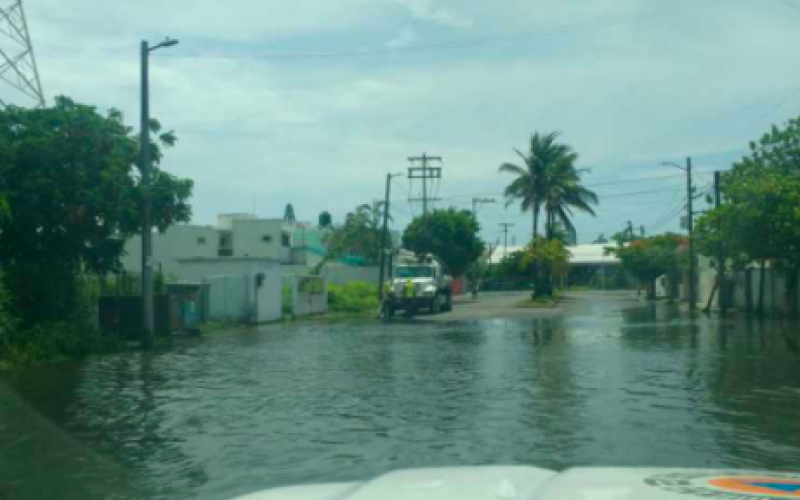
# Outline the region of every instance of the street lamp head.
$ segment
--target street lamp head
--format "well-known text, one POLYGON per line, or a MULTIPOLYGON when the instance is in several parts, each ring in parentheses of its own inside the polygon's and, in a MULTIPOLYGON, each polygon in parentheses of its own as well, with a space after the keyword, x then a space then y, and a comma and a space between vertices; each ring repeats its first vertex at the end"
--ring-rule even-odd
POLYGON ((669 166, 677 168, 683 170, 685 170, 685 168, 673 162, 668 161, 664 161, 660 163, 663 166, 669 166))
POLYGON ((180 42, 176 39, 174 39, 166 38, 164 41, 154 46, 150 49, 151 52, 156 50, 160 48, 165 48, 172 47, 176 45, 180 42))

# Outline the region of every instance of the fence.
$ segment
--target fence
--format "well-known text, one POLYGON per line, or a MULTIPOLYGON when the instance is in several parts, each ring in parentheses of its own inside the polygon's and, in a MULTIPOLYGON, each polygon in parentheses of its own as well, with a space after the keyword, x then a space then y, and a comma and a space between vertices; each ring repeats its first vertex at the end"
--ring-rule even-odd
MULTIPOLYGON (((100 330, 108 335, 137 336, 143 331, 143 305, 141 296, 119 296, 115 297, 100 297, 98 310, 100 330)), ((170 298, 166 295, 155 295, 154 300, 154 333, 158 335, 167 335, 170 331, 170 298)))
MULTIPOLYGON (((727 275, 726 285, 722 291, 718 290, 711 307, 718 308, 720 304, 720 298, 726 302, 729 308, 752 312, 757 310, 760 296, 760 285, 761 273, 760 269, 750 268, 751 269, 727 275)), ((792 295, 788 289, 788 280, 785 275, 773 269, 765 269, 764 274, 764 285, 763 294, 764 314, 788 314, 800 309, 800 302, 793 309, 791 302, 792 295)), ((699 277, 698 304, 702 306, 706 306, 717 277, 712 273, 704 273, 699 277)), ((800 301, 800 294, 794 296, 800 301)))

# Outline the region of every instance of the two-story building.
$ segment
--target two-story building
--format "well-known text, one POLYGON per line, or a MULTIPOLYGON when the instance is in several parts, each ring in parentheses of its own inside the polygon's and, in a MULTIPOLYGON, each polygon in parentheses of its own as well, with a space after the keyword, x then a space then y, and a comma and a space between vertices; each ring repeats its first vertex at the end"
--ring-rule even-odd
MULTIPOLYGON (((213 263, 218 261, 220 265, 232 259, 254 259, 267 260, 277 264, 288 265, 292 263, 292 249, 294 225, 281 219, 260 219, 250 213, 219 214, 216 226, 182 225, 171 226, 165 233, 153 233, 153 243, 152 262, 154 270, 160 271, 166 276, 181 280, 195 278, 194 273, 189 271, 181 262, 188 259, 205 261, 211 264, 208 272, 213 272, 213 263)), ((135 236, 126 242, 122 263, 125 271, 138 274, 141 270, 141 236, 135 236)))

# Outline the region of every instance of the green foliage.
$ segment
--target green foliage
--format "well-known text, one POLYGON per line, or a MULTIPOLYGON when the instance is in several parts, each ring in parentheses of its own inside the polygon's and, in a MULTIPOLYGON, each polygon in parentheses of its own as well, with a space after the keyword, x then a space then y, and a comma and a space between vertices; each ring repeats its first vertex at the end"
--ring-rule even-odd
POLYGON ((571 255, 569 251, 561 241, 536 239, 527 246, 523 254, 519 264, 521 269, 529 269, 535 266, 541 269, 546 269, 549 275, 557 277, 566 276, 569 270, 569 259, 571 255))
POLYGON ((282 307, 282 313, 285 315, 292 315, 294 311, 293 310, 293 287, 289 284, 284 284, 281 289, 282 307))
POLYGON ((553 278, 566 276, 569 271, 569 261, 570 253, 561 241, 536 238, 526 247, 519 264, 521 270, 529 269, 534 274, 536 282, 534 293, 536 299, 545 296, 553 297, 553 278))
POLYGON ((364 282, 355 282, 344 285, 338 285, 332 284, 328 285, 328 304, 330 312, 338 313, 359 314, 370 314, 375 312, 379 309, 380 305, 378 298, 378 290, 375 285, 364 282))
MULTIPOLYGON (((40 323, 72 323, 76 316, 76 276, 83 273, 105 273, 118 270, 125 238, 141 231, 140 202, 143 190, 138 173, 139 149, 137 134, 123 123, 121 112, 114 110, 103 116, 90 106, 78 104, 65 97, 57 97, 55 107, 43 109, 26 109, 11 107, 0 111, 0 186, 10 213, 0 219, 0 259, 6 272, 4 282, 13 295, 13 306, 26 330, 40 323)), ((190 220, 191 210, 187 202, 191 193, 192 181, 178 179, 156 168, 162 158, 162 148, 173 145, 176 139, 172 132, 161 133, 161 126, 155 120, 150 123, 153 135, 153 183, 150 189, 154 205, 153 222, 163 232, 170 224, 190 220)))
POLYGON ((91 328, 67 323, 42 323, 28 329, 14 331, 0 339, 0 362, 7 367, 16 367, 83 358, 91 354, 104 351, 111 348, 112 343, 101 336, 99 332, 91 328))
POLYGON ((522 212, 531 211, 533 219, 533 231, 534 237, 538 236, 538 225, 540 212, 544 209, 546 237, 551 239, 558 223, 568 230, 574 229, 571 221, 573 208, 594 215, 593 205, 598 203, 597 195, 583 186, 580 178, 583 171, 576 169, 577 155, 570 146, 557 142, 560 133, 555 132, 542 135, 537 132, 531 137, 528 154, 515 150, 523 162, 523 166, 510 163, 503 163, 498 170, 517 176, 506 188, 505 193, 508 206, 519 201, 522 212))
POLYGON ((406 229, 402 237, 403 247, 420 256, 432 254, 441 259, 449 268, 454 277, 463 276, 469 266, 477 260, 484 252, 484 244, 480 239, 478 235, 480 228, 474 217, 469 213, 450 208, 446 210, 438 210, 414 219, 406 229))
POLYGON ((655 280, 662 275, 675 273, 688 259, 688 237, 671 233, 635 240, 623 247, 608 247, 606 251, 617 256, 621 261, 622 267, 641 282, 650 286, 649 292, 652 299, 654 292, 652 285, 655 280))
POLYGON ((8 339, 17 328, 17 323, 15 318, 11 312, 11 296, 8 292, 4 284, 2 273, 0 271, 0 339, 8 339))
MULTIPOLYGON (((771 267, 785 272, 790 304, 796 305, 797 277, 800 272, 800 118, 791 120, 782 128, 775 126, 758 140, 750 143, 750 153, 734 165, 732 170, 723 174, 722 184, 723 204, 701 217, 697 224, 696 236, 701 252, 713 257, 715 266, 719 267, 718 256, 721 252, 725 257, 725 267, 737 270, 756 260, 764 269, 769 261, 771 267)), ((758 311, 763 312, 763 279, 760 284, 758 311)))
POLYGON ((347 215, 343 225, 332 226, 331 232, 326 235, 325 242, 328 248, 328 257, 343 258, 349 256, 357 256, 363 258, 366 264, 377 264, 380 259, 380 254, 383 208, 383 202, 378 202, 372 205, 364 204, 357 207, 355 211, 347 215))

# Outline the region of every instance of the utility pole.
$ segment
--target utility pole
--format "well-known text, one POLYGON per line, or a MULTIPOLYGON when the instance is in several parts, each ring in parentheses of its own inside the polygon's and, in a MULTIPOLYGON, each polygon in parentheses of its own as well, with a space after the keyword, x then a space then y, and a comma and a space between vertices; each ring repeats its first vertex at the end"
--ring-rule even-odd
POLYGON ((442 167, 430 167, 429 163, 433 161, 439 162, 443 161, 442 157, 434 156, 429 156, 424 153, 419 157, 409 157, 408 159, 412 164, 420 162, 422 167, 408 167, 408 179, 422 179, 422 199, 408 201, 421 201, 423 208, 423 215, 427 215, 428 211, 428 201, 437 201, 428 197, 427 180, 441 179, 442 167))
POLYGON ((646 226, 642 225, 640 227, 640 232, 642 239, 644 239, 646 235, 645 231, 645 227, 646 226))
POLYGON ((154 333, 154 316, 152 262, 152 201, 151 184, 152 172, 150 136, 149 87, 149 57, 150 53, 160 48, 172 47, 178 44, 177 40, 167 39, 151 48, 146 40, 141 42, 141 99, 140 148, 142 197, 142 278, 143 320, 144 334, 143 343, 146 347, 152 345, 154 333))
POLYGON ((696 310, 696 263, 693 233, 693 198, 692 171, 692 161, 690 157, 686 161, 687 185, 687 203, 688 227, 690 251, 690 265, 689 288, 689 292, 690 310, 696 310))
POLYGON ((689 290, 688 297, 690 309, 695 311, 696 307, 696 265, 695 250, 693 236, 693 218, 694 214, 693 207, 693 201, 692 166, 692 161, 690 157, 686 160, 686 167, 670 162, 664 162, 661 164, 675 167, 686 172, 687 176, 687 226, 689 238, 690 265, 688 285, 689 290))
MULTIPOLYGON (((388 223, 390 203, 391 181, 393 177, 401 176, 403 174, 395 174, 387 173, 386 181, 383 219, 383 223, 381 241, 381 248, 379 278, 379 300, 383 300, 384 285, 386 261, 386 244, 388 233, 388 223)), ((391 272, 389 272, 390 278, 391 276, 391 272)))
MULTIPOLYGON (((726 288, 725 283, 725 277, 726 271, 724 249, 722 244, 720 241, 717 251, 717 275, 719 299, 718 302, 721 312, 724 314, 727 308, 727 297, 725 292, 726 288)), ((721 188, 720 183, 721 173, 718 171, 714 171, 714 196, 715 208, 719 208, 721 205, 721 188)))
POLYGON ((493 198, 486 198, 474 197, 472 200, 472 211, 473 217, 477 220, 477 213, 479 205, 491 203, 496 203, 496 200, 493 198))
POLYGON ((634 231, 632 221, 628 221, 628 230, 627 230, 629 238, 629 241, 633 241, 634 237, 634 231))
POLYGON ((499 226, 503 227, 504 235, 504 258, 507 258, 508 238, 508 234, 509 228, 514 227, 514 223, 500 223, 499 226))

